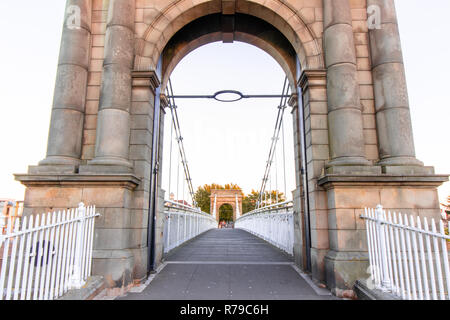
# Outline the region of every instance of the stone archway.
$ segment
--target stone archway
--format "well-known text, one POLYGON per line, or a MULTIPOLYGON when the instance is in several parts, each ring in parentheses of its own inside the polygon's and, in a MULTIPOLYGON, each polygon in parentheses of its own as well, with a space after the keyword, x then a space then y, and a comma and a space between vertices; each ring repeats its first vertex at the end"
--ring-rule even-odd
POLYGON ((210 198, 211 204, 211 213, 219 223, 219 209, 222 205, 227 204, 231 205, 233 209, 233 222, 242 215, 242 205, 243 195, 241 190, 232 190, 216 189, 212 189, 210 198))
MULTIPOLYGON (((244 42, 255 46, 270 54, 280 65, 285 72, 289 80, 293 94, 297 92, 296 76, 297 70, 296 62, 297 56, 295 51, 285 36, 270 24, 256 17, 245 14, 235 14, 233 22, 233 38, 226 41, 231 42, 237 41, 244 42)), ((167 82, 172 72, 183 58, 191 52, 204 45, 214 42, 223 41, 224 37, 223 29, 226 27, 222 14, 211 14, 198 19, 185 26, 177 32, 167 44, 162 54, 162 72, 163 76, 161 88, 164 93, 166 88, 167 82)))
POLYGON ((312 0, 294 1, 272 0, 102 0, 67 0, 68 5, 80 6, 80 27, 74 29, 64 25, 46 157, 36 166, 30 166, 28 173, 15 175, 27 187, 23 214, 28 215, 76 206, 81 202, 96 205, 102 217, 96 225, 93 272, 106 278, 110 287, 123 287, 146 278, 149 270, 158 266, 162 258, 164 192, 161 188, 162 130, 167 99, 161 92, 169 74, 186 54, 200 45, 214 41, 244 41, 258 46, 273 56, 287 73, 295 92, 290 101, 293 116, 296 175, 296 188, 294 192, 295 226, 295 261, 301 268, 310 270, 314 279, 326 283, 329 288, 351 289, 356 279, 365 277, 368 264, 364 226, 358 217, 366 207, 374 207, 380 203, 387 209, 400 209, 405 213, 438 218, 440 213, 436 188, 449 177, 435 174, 433 167, 426 167, 416 159, 394 0, 312 0), (368 30, 366 8, 371 5, 380 6, 382 19, 381 29, 368 30), (267 34, 260 28, 250 28, 246 21, 255 20, 259 27, 270 24, 267 34), (204 34, 194 27, 199 18, 207 22, 204 34), (214 25, 214 15, 220 16, 221 26, 214 25))

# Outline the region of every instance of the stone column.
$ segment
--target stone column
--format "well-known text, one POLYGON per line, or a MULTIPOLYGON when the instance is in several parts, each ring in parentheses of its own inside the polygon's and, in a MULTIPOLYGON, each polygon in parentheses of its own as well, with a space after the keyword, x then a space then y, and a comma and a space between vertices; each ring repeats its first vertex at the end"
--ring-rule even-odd
POLYGON ((75 172, 75 166, 79 165, 81 156, 83 129, 88 73, 91 30, 91 0, 67 0, 66 13, 63 29, 53 104, 46 159, 40 162, 39 166, 53 166, 51 170, 75 172))
POLYGON ((236 219, 240 218, 241 215, 239 205, 238 196, 236 193, 235 197, 236 213, 236 219))
POLYGON ((369 29, 370 44, 372 59, 372 68, 374 85, 376 116, 381 164, 387 166, 391 165, 420 166, 424 164, 416 159, 408 97, 399 32, 397 22, 394 0, 367 0, 368 7, 376 5, 379 10, 375 14, 380 14, 381 24, 378 29, 369 29))
POLYGON ((115 166, 118 171, 130 171, 132 166, 129 160, 130 122, 130 115, 132 84, 131 74, 134 58, 134 31, 135 9, 135 0, 111 0, 108 15, 105 45, 105 56, 98 118, 95 157, 88 165, 106 166, 107 173, 112 171, 111 166, 115 166))
POLYGON ((330 148, 331 161, 328 166, 366 166, 370 164, 365 157, 362 111, 357 74, 356 57, 350 7, 349 0, 324 0, 324 48, 327 71, 328 120, 329 126, 330 148))
POLYGON ((218 220, 217 213, 217 194, 215 194, 214 197, 214 202, 212 210, 212 214, 215 219, 218 220))

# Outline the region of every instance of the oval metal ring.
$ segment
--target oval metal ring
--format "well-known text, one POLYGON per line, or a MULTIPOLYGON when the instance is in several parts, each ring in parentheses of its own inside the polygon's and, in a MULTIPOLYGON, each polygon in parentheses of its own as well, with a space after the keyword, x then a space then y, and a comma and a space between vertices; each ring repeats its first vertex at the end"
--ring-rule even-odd
POLYGON ((220 102, 236 102, 241 100, 245 97, 244 96, 241 92, 233 90, 225 90, 217 92, 213 95, 214 99, 220 102), (225 94, 233 94, 237 96, 235 99, 220 99, 219 96, 225 94))

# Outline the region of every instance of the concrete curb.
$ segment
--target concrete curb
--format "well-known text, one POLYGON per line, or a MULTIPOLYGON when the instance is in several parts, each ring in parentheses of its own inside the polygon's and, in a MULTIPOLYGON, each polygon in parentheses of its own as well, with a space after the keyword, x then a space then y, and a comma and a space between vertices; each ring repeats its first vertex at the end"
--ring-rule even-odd
POLYGON ((105 284, 103 277, 99 276, 94 276, 89 278, 88 278, 87 282, 83 288, 75 290, 71 290, 66 294, 62 297, 56 300, 93 300, 100 292, 104 290, 105 284))
POLYGON ((97 293, 97 295, 93 297, 93 300, 116 300, 117 298, 125 296, 130 293, 142 293, 150 284, 159 273, 166 267, 167 263, 163 262, 157 269, 154 273, 150 274, 145 282, 139 285, 136 285, 124 290, 120 293, 115 293, 114 289, 109 289, 105 288, 97 293))
POLYGON ((354 287, 354 291, 355 291, 357 295, 359 300, 403 300, 389 293, 383 292, 381 290, 368 288, 363 281, 359 280, 357 280, 354 287))

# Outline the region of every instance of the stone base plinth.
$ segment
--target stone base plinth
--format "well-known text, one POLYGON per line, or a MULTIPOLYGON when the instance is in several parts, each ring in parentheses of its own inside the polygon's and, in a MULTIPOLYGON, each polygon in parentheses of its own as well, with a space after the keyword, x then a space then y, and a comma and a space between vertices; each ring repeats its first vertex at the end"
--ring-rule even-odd
POLYGON ((93 255, 92 273, 95 275, 102 275, 105 280, 105 284, 107 288, 123 288, 133 284, 133 271, 135 263, 134 258, 134 253, 130 250, 94 250, 93 255))
POLYGON ((133 254, 134 259, 134 263, 132 272, 132 276, 134 283, 142 283, 147 277, 147 271, 148 251, 148 247, 144 247, 142 248, 130 249, 133 254))
POLYGON ((32 174, 16 175, 16 179, 20 181, 27 187, 25 196, 24 209, 25 216, 75 208, 82 202, 87 206, 96 205, 96 210, 100 215, 95 222, 95 227, 92 275, 104 276, 107 288, 122 288, 131 285, 135 279, 141 280, 146 277, 147 267, 146 236, 147 230, 146 223, 142 216, 146 213, 145 208, 136 208, 135 190, 142 180, 131 174, 85 175, 79 174, 32 174))
POLYGON ((313 279, 321 283, 325 283, 326 281, 324 260, 328 251, 328 249, 321 249, 311 248, 311 274, 313 279))
POLYGON ((374 208, 380 204, 387 210, 429 218, 440 219, 440 211, 437 187, 449 179, 447 175, 367 175, 333 174, 319 178, 318 185, 326 190, 327 200, 329 249, 324 259, 324 265, 327 285, 330 289, 351 290, 356 280, 363 279, 368 276, 367 240, 365 222, 361 217, 365 212, 365 208, 374 208))
POLYGON ((369 260, 367 252, 338 252, 330 249, 325 258, 325 270, 327 287, 332 291, 338 289, 344 290, 347 289, 352 289, 356 280, 370 277, 369 260))

